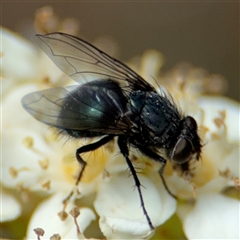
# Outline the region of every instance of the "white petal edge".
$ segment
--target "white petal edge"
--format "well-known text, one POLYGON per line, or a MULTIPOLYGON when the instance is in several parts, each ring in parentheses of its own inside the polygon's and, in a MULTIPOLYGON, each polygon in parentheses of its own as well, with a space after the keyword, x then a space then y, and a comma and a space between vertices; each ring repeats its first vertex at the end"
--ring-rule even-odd
POLYGON ((100 218, 99 223, 101 230, 108 240, 111 239, 149 239, 153 236, 154 232, 149 229, 149 225, 146 223, 142 223, 134 221, 131 221, 127 219, 115 218, 105 218, 104 216, 100 218))
POLYGON ((183 226, 186 236, 190 239, 239 239, 240 237, 239 229, 240 223, 240 203, 238 200, 229 198, 221 195, 208 194, 210 195, 203 195, 199 197, 195 205, 191 211, 187 214, 182 214, 183 220, 183 226))
POLYGON ((2 48, 3 54, 2 61, 3 77, 17 79, 16 82, 22 81, 26 81, 26 79, 35 77, 36 73, 38 73, 37 69, 39 64, 37 52, 33 45, 29 42, 13 32, 4 28, 0 28, 1 32, 2 48))
POLYGON ((0 200, 1 208, 1 217, 0 221, 2 222, 9 221, 16 219, 21 213, 21 207, 19 203, 15 198, 10 195, 6 193, 1 191, 1 202, 0 200))

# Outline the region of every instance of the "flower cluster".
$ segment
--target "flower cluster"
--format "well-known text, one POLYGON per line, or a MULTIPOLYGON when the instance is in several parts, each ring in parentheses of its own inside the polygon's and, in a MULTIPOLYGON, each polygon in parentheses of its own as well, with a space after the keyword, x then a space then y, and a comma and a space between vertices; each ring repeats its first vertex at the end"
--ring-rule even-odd
MULTIPOLYGON (((84 154, 83 158, 87 160, 87 166, 82 179, 78 187, 73 187, 79 172, 79 165, 74 156, 76 149, 85 144, 86 140, 77 141, 72 139, 68 141, 64 138, 59 137, 55 131, 32 118, 21 106, 21 98, 28 93, 52 87, 64 86, 71 82, 44 54, 25 40, 8 30, 2 28, 2 75, 3 95, 1 104, 3 114, 1 135, 2 139, 2 160, 1 164, 2 174, 1 182, 2 186, 2 222, 12 221, 22 215, 26 214, 26 205, 33 205, 34 210, 26 221, 27 226, 26 239, 36 239, 36 235, 54 239, 72 239, 97 238, 104 237, 108 239, 150 239, 154 233, 150 230, 142 211, 137 191, 133 188, 134 182, 128 171, 127 166, 114 141, 93 152, 84 154), (61 203, 73 188, 73 196, 66 206, 61 203)), ((132 150, 131 159, 135 167, 141 171, 138 176, 141 183, 145 206, 153 224, 156 228, 166 222, 173 214, 177 214, 181 221, 185 236, 189 239, 200 239, 207 238, 216 239, 239 238, 239 199, 234 196, 235 189, 239 187, 239 104, 221 96, 204 96, 204 78, 199 79, 193 74, 200 71, 191 67, 183 73, 180 67, 173 70, 170 75, 159 77, 159 71, 163 61, 160 53, 153 50, 145 52, 138 65, 130 63, 142 76, 156 80, 171 93, 182 112, 192 116, 198 121, 199 131, 204 146, 202 152, 201 159, 190 163, 190 171, 186 172, 168 162, 163 176, 170 192, 176 196, 178 201, 169 194, 153 163, 147 158, 132 150), (231 194, 225 189, 232 189, 231 194)))

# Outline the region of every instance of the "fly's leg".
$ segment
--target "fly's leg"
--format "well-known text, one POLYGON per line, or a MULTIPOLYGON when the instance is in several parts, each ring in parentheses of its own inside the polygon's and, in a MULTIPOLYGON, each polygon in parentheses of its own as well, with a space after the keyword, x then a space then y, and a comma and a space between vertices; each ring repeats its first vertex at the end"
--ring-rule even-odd
MULTIPOLYGON (((77 179, 75 183, 75 186, 79 186, 78 185, 82 177, 84 170, 86 166, 86 163, 82 158, 80 154, 91 151, 93 151, 104 145, 113 139, 113 136, 109 135, 110 136, 107 136, 94 143, 89 144, 81 147, 76 150, 76 158, 77 160, 80 164, 82 168, 81 169, 77 179)), ((63 200, 63 204, 66 205, 69 200, 72 196, 74 192, 73 189, 68 196, 63 200)))
POLYGON ((178 200, 177 196, 171 192, 167 185, 167 184, 162 174, 160 174, 160 176, 162 180, 164 186, 169 195, 170 195, 177 200, 178 200))
POLYGON ((151 230, 154 230, 154 228, 151 221, 150 217, 149 217, 147 212, 145 208, 144 202, 141 190, 141 184, 138 178, 135 170, 129 158, 129 151, 125 137, 120 136, 118 139, 118 144, 119 148, 125 159, 131 172, 135 182, 135 184, 137 188, 140 199, 141 206, 144 214, 146 218, 148 223, 151 230))
POLYGON ((158 172, 159 172, 160 176, 161 175, 163 174, 166 163, 166 160, 150 149, 146 148, 139 148, 142 153, 147 156, 153 160, 157 162, 161 162, 162 164, 162 165, 158 172))
POLYGON ((151 150, 147 148, 142 148, 140 149, 142 153, 149 157, 153 160, 157 162, 161 162, 162 164, 162 165, 158 172, 162 180, 164 186, 166 190, 173 198, 177 199, 176 195, 173 194, 168 187, 165 180, 163 176, 164 169, 166 164, 166 160, 151 150))

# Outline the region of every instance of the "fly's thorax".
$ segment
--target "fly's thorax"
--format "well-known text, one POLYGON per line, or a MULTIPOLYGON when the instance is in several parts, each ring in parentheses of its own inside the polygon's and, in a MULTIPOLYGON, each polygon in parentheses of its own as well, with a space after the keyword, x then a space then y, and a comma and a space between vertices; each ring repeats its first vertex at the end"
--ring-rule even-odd
POLYGON ((161 147, 165 145, 167 146, 172 145, 168 143, 173 138, 175 138, 181 133, 179 124, 181 120, 181 116, 176 107, 166 96, 162 96, 155 92, 151 92, 135 91, 130 94, 128 106, 129 112, 129 117, 133 123, 133 128, 134 133, 138 133, 141 137, 142 140, 145 139, 149 146, 157 146, 161 147))

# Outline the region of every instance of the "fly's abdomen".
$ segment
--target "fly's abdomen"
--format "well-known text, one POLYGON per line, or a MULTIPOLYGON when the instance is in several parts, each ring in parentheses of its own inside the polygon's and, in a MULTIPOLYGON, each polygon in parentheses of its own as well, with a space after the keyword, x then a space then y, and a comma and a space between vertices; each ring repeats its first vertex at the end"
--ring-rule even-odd
POLYGON ((110 80, 96 81, 79 86, 74 90, 69 92, 62 103, 62 111, 60 111, 58 120, 60 126, 65 126, 65 129, 70 131, 74 130, 80 132, 94 132, 98 134, 89 134, 92 135, 98 135, 103 132, 108 133, 112 131, 111 129, 115 126, 117 121, 123 114, 125 102, 125 98, 122 93, 120 87, 114 82, 110 80))

